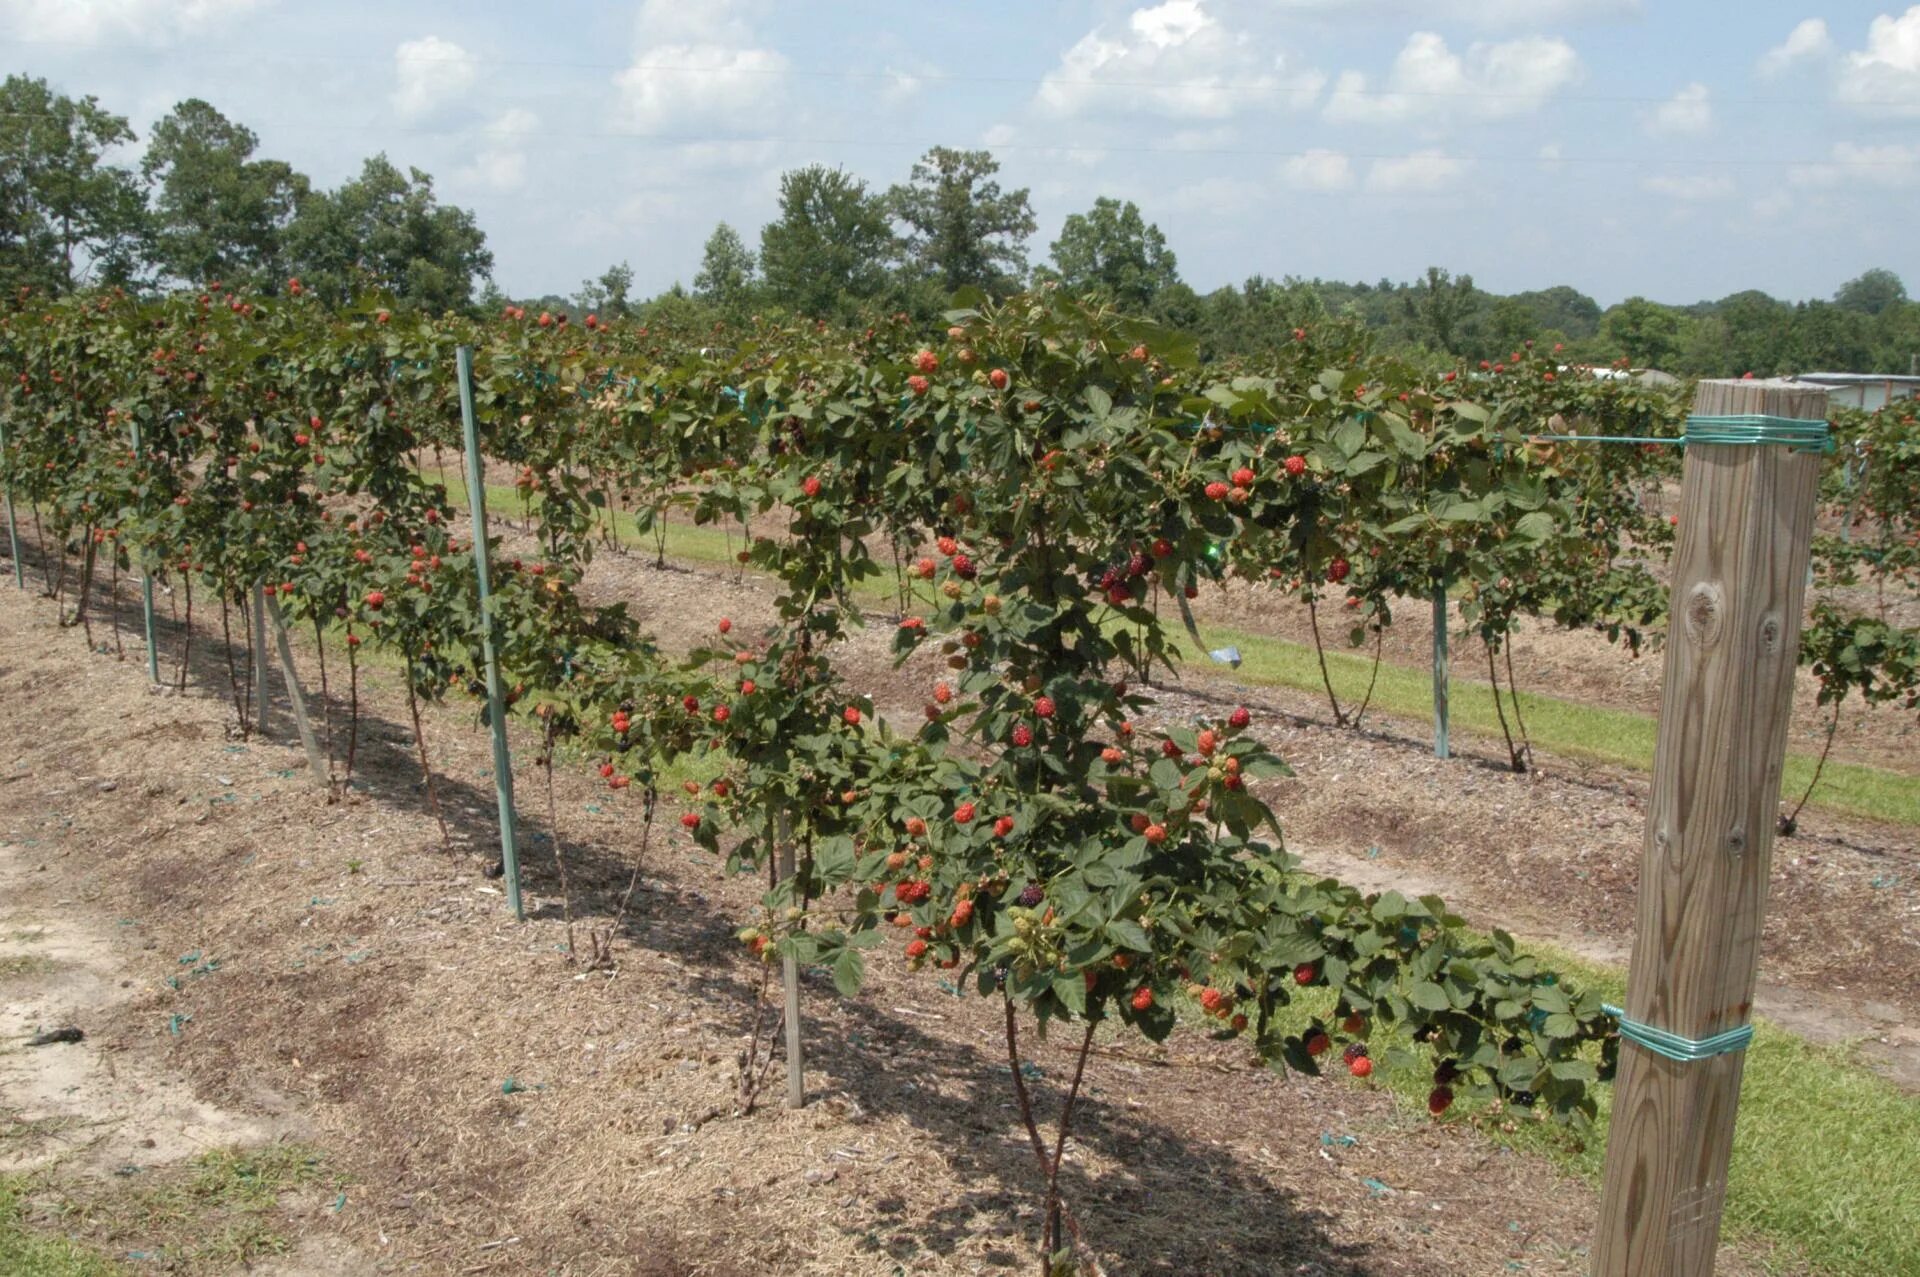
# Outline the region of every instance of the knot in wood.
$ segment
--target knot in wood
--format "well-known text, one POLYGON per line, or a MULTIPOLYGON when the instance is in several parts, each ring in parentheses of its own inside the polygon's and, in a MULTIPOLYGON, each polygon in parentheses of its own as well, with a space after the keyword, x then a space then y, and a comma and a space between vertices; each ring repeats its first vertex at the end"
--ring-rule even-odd
POLYGON ((1779 652, 1783 626, 1778 614, 1770 613, 1761 620, 1759 635, 1764 653, 1770 656, 1779 652))
POLYGON ((1709 647, 1718 641, 1723 622, 1722 590, 1717 582, 1702 582, 1695 585, 1688 593, 1683 613, 1685 630, 1696 647, 1709 647))
POLYGON ((1747 845, 1747 838, 1743 826, 1735 826, 1728 833, 1726 839, 1726 847, 1730 854, 1736 858, 1743 856, 1747 845))

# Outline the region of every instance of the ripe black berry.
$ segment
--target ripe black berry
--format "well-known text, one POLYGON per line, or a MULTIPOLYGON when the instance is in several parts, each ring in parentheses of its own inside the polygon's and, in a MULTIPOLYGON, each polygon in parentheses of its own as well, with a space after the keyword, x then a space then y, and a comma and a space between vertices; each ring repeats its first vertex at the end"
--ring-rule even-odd
POLYGON ((1031 908, 1040 904, 1045 899, 1043 890, 1038 884, 1030 884, 1019 894, 1018 903, 1024 907, 1031 908))

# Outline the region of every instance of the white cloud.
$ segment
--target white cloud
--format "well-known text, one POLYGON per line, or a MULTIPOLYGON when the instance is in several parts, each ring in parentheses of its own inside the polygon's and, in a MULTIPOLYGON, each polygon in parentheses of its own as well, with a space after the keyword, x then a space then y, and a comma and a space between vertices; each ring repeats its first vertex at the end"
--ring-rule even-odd
POLYGON ((1736 193, 1736 187, 1732 179, 1724 175, 1661 175, 1644 178, 1641 183, 1642 189, 1684 203, 1708 202, 1730 198, 1736 193))
POLYGON ((917 96, 924 86, 923 80, 918 75, 888 67, 885 72, 880 93, 881 102, 891 106, 901 104, 917 96))
POLYGON ((1702 136, 1712 129, 1713 117, 1709 91, 1704 84, 1693 82, 1682 88, 1671 98, 1654 109, 1645 120, 1646 132, 1656 136, 1702 136))
POLYGON ((458 44, 430 35, 398 44, 394 53, 396 86, 391 99, 394 110, 404 120, 416 120, 460 99, 479 79, 479 65, 475 56, 458 44))
POLYGON ((1517 26, 1534 29, 1574 22, 1597 21, 1638 16, 1643 10, 1642 0, 1277 0, 1277 8, 1291 12, 1337 16, 1344 20, 1401 16, 1412 17, 1426 22, 1449 21, 1470 22, 1485 27, 1510 30, 1517 26))
POLYGON ((1285 161, 1281 168, 1282 179, 1288 185, 1297 189, 1322 192, 1345 190, 1353 185, 1355 176, 1352 163, 1345 154, 1327 149, 1314 149, 1285 161))
POLYGON ((1829 163, 1795 166, 1789 170, 1788 179, 1795 186, 1811 188, 1863 187, 1902 188, 1920 184, 1920 145, 1909 146, 1899 144, 1867 145, 1841 141, 1832 147, 1829 163))
POLYGON ((127 40, 143 44, 161 45, 219 24, 269 4, 273 0, 0 0, 0 15, 12 31, 25 40, 93 44, 113 40, 127 40))
POLYGON ((1880 15, 1870 23, 1866 49, 1847 53, 1836 95, 1841 102, 1868 113, 1902 116, 1920 115, 1920 4, 1916 4, 1899 17, 1880 15))
POLYGON ((1122 31, 1103 26, 1089 32, 1064 53, 1059 66, 1043 78, 1034 100, 1042 113, 1055 117, 1140 111, 1181 119, 1226 119, 1246 111, 1286 105, 1299 109, 1311 104, 1326 82, 1320 72, 1296 65, 1246 32, 1231 29, 1207 11, 1206 0, 1164 0, 1159 5, 1134 9, 1122 31))
POLYGON ((1757 69, 1764 76, 1776 76, 1805 61, 1825 59, 1832 52, 1832 43, 1826 22, 1819 18, 1809 18, 1796 25, 1783 43, 1769 50, 1759 61, 1757 69))
POLYGON ((1426 149, 1401 157, 1377 159, 1371 164, 1365 182, 1365 190, 1377 194, 1434 194, 1454 185, 1467 169, 1466 161, 1434 149, 1426 149))
POLYGON ((711 125, 742 127, 762 124, 783 94, 789 77, 789 59, 777 50, 755 44, 750 18, 760 6, 733 0, 645 0, 636 23, 636 50, 632 64, 612 78, 626 126, 647 134, 711 125))
POLYGON ((511 108, 492 119, 481 131, 483 140, 465 177, 493 190, 509 190, 525 186, 526 181, 529 138, 537 132, 541 121, 534 113, 520 108, 511 108))
POLYGON ((1550 172, 1557 172, 1564 168, 1563 149, 1559 142, 1551 142, 1540 147, 1537 156, 1541 169, 1550 172))
POLYGON ((1558 37, 1527 37, 1500 43, 1475 43, 1463 57, 1452 52, 1439 34, 1418 31, 1409 37, 1379 89, 1371 89, 1364 73, 1348 70, 1339 76, 1325 110, 1326 119, 1338 123, 1389 124, 1415 121, 1438 127, 1457 117, 1491 121, 1535 112, 1553 94, 1577 81, 1583 69, 1572 46, 1558 37))

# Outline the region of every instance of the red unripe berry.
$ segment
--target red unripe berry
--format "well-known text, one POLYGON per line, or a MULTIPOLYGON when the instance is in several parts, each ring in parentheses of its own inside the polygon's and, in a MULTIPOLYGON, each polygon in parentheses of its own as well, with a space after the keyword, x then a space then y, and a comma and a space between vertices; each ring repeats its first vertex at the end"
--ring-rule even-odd
POLYGON ((1230 490, 1230 486, 1223 482, 1215 481, 1207 484, 1204 490, 1205 494, 1208 499, 1217 501, 1225 499, 1230 490))
POLYGON ((365 602, 370 609, 378 611, 384 605, 385 599, 383 592, 376 590, 369 592, 365 597, 365 602))
POLYGON ((1235 729, 1241 729, 1247 727, 1250 722, 1250 712, 1246 707, 1242 706, 1236 708, 1230 715, 1228 720, 1229 726, 1235 729))
POLYGON ((915 355, 914 365, 919 372, 926 373, 931 373, 939 368, 939 359, 931 350, 923 349, 915 355))
POLYGON ((1129 820, 1130 826, 1135 833, 1144 833, 1151 823, 1150 818, 1144 813, 1133 813, 1129 820))
POLYGON ((1311 963, 1301 963, 1294 968, 1293 975, 1297 985, 1304 986, 1311 984, 1316 975, 1316 966, 1311 963))
POLYGON ((925 396, 930 391, 930 382, 925 376, 913 375, 907 378, 907 385, 912 395, 919 397, 925 396))
POLYGON ((1433 1089, 1428 1098, 1428 1106, 1430 1114, 1437 1117, 1443 1114, 1452 1104, 1454 1097, 1452 1090, 1448 1087, 1442 1086, 1433 1089))
POLYGON ((995 368, 989 374, 989 382, 995 390, 1004 390, 1008 387, 1010 379, 1005 369, 995 368))
POLYGON ((717 624, 718 632, 722 634, 728 634, 732 627, 732 623, 730 619, 722 617, 717 624))
POLYGON ((1151 1008, 1154 1000, 1152 991, 1150 987, 1143 986, 1134 993, 1130 1003, 1137 1012, 1145 1012, 1151 1008))
POLYGON ((1049 697, 1041 696, 1034 701, 1034 710, 1037 716, 1043 719, 1048 719, 1054 716, 1056 709, 1055 703, 1049 697))
POLYGON ((1353 1060, 1349 1065, 1350 1073, 1357 1078, 1367 1078, 1373 1071, 1373 1061, 1368 1057, 1362 1056, 1353 1060))
POLYGON ((861 711, 856 706, 848 706, 843 710, 842 719, 849 725, 858 725, 862 719, 861 711))
POLYGON ((969 801, 960 803, 956 808, 954 814, 954 820, 956 824, 963 825, 971 823, 976 813, 976 808, 974 802, 969 801))
POLYGON ((722 705, 715 707, 712 713, 713 721, 720 724, 726 723, 730 717, 730 710, 728 706, 722 705))
POLYGON ((916 959, 924 956, 928 949, 927 940, 916 938, 908 943, 906 947, 906 954, 911 959, 916 959))
POLYGON ((817 497, 821 489, 821 483, 818 477, 810 475, 804 479, 802 486, 803 493, 809 498, 817 497))
POLYGON ((905 829, 909 836, 917 838, 925 835, 927 831, 927 826, 924 820, 916 816, 908 818, 905 823, 905 829))
POLYGON ((1253 487, 1256 477, 1254 471, 1249 468, 1243 467, 1235 470, 1232 476, 1233 485, 1244 489, 1253 487))
POLYGON ((685 812, 681 817, 681 825, 690 830, 697 829, 701 822, 701 817, 697 812, 685 812))
POLYGON ((1143 832, 1145 838, 1150 844, 1157 845, 1163 844, 1167 837, 1167 831, 1164 826, 1157 824, 1149 824, 1143 832))
POLYGON ((1316 1032, 1307 1039, 1305 1047, 1309 1055, 1316 1057, 1327 1053, 1331 1048, 1331 1040, 1325 1032, 1316 1032))

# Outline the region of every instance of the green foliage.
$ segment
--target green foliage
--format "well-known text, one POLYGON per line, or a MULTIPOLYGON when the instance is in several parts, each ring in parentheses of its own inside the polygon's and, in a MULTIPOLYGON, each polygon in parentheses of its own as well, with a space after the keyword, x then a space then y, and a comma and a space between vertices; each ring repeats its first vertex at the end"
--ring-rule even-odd
POLYGON ((906 226, 904 244, 910 268, 928 275, 948 295, 967 287, 1001 295, 1018 286, 1026 274, 1025 241, 1037 229, 1026 188, 1004 193, 994 177, 1000 167, 989 152, 935 147, 913 166, 908 183, 891 187, 884 200, 888 214, 906 226))
POLYGON ((1177 261, 1158 226, 1146 222, 1135 203, 1101 196, 1088 212, 1069 215, 1050 250, 1055 273, 1063 286, 1083 294, 1096 291, 1124 309, 1142 313, 1151 311, 1161 293, 1178 282, 1177 261))
POLYGON ((140 167, 143 179, 154 187, 152 259, 163 274, 194 287, 216 279, 251 289, 269 289, 288 276, 285 236, 297 210, 310 193, 308 180, 281 161, 252 158, 259 140, 251 130, 232 121, 201 99, 183 101, 155 125, 140 167))
POLYGON ((307 285, 337 305, 365 292, 381 292, 436 313, 469 309, 477 282, 489 275, 494 260, 470 211, 438 203, 431 176, 416 168, 404 174, 381 154, 365 161, 360 175, 331 192, 310 194, 300 200, 298 215, 285 234, 289 268, 307 285))
POLYGON ((0 291, 15 295, 22 287, 67 292, 90 277, 108 284, 126 283, 137 271, 144 228, 144 203, 131 173, 102 163, 105 150, 134 138, 126 120, 101 108, 93 97, 74 99, 53 92, 44 80, 11 74, 0 87, 0 291))
POLYGON ((898 253, 883 199, 869 192, 865 183, 840 170, 817 165, 790 171, 782 175, 779 217, 761 230, 760 264, 771 298, 801 315, 840 318, 879 296, 889 287, 888 266, 898 253))

